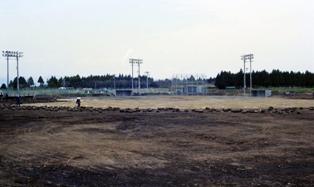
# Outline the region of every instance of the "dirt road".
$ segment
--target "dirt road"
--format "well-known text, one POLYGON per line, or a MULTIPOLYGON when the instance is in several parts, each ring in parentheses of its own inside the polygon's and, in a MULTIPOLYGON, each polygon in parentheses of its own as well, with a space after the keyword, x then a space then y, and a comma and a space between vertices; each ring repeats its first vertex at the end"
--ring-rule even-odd
POLYGON ((243 113, 236 111, 179 111, 175 110, 153 111, 136 111, 132 113, 120 110, 86 109, 79 111, 71 111, 65 108, 29 108, 1 107, 0 114, 0 186, 218 186, 229 185, 250 186, 254 185, 271 186, 314 186, 314 111, 309 109, 296 109, 283 112, 243 113))

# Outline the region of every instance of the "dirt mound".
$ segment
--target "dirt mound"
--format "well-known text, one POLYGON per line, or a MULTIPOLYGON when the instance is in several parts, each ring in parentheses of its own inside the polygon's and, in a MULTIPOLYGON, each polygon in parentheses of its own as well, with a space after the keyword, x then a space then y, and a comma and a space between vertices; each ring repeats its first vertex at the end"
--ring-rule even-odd
POLYGON ((234 185, 243 186, 310 186, 314 185, 313 175, 314 171, 314 139, 313 134, 314 108, 293 107, 284 109, 271 107, 262 110, 258 109, 216 109, 208 108, 204 109, 178 110, 174 108, 144 109, 99 108, 85 107, 80 108, 62 107, 44 107, 4 105, 0 105, 0 186, 226 186, 234 185))

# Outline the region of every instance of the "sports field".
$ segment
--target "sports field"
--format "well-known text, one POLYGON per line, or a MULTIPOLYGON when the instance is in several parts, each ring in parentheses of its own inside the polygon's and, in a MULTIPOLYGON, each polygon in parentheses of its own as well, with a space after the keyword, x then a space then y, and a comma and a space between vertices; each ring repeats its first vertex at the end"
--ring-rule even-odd
MULTIPOLYGON (((262 98, 264 97, 251 97, 229 96, 143 96, 141 97, 90 97, 82 98, 82 106, 89 107, 107 108, 108 107, 131 108, 165 108, 170 107, 184 109, 200 109, 208 107, 211 108, 267 108, 271 106, 276 108, 299 107, 314 107, 314 99, 290 99, 278 97, 262 98)), ((70 99, 61 99, 57 102, 51 103, 46 103, 30 104, 37 106, 75 106, 75 98, 70 99)))

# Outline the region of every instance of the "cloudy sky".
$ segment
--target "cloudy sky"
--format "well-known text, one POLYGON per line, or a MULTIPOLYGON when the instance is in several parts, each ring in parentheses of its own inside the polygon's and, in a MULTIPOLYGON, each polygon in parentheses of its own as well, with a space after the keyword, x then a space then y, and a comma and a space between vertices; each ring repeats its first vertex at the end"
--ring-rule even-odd
MULTIPOLYGON (((25 55, 21 60, 21 75, 37 77, 41 74, 46 78, 52 75, 61 76, 78 74, 82 75, 116 73, 130 74, 131 68, 128 62, 129 57, 144 58, 143 71, 150 71, 155 78, 171 77, 176 74, 196 74, 210 76, 214 76, 221 70, 237 71, 242 68, 241 55, 247 53, 254 53, 256 58, 253 66, 255 70, 269 70, 276 69, 300 71, 310 70, 314 73, 314 0, 309 0, 0 0, 0 50, 18 50, 23 51, 25 55)), ((1 57, 0 62, 0 80, 5 80, 6 74, 5 58, 1 57)), ((11 77, 15 76, 15 61, 11 61, 11 77)))

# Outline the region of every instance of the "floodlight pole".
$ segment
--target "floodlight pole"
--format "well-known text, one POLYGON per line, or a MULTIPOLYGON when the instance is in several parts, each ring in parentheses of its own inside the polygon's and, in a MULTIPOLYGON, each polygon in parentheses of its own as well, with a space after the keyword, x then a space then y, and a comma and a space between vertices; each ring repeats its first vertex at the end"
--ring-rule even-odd
POLYGON ((20 97, 19 88, 19 55, 16 56, 17 66, 17 91, 18 97, 20 97))
POLYGON ((244 88, 243 86, 244 96, 246 93, 246 58, 247 57, 243 56, 244 66, 244 71, 243 69, 244 77, 244 88))
POLYGON ((17 93, 18 97, 20 97, 19 82, 19 58, 22 57, 23 57, 23 53, 18 51, 3 51, 2 54, 3 52, 2 56, 7 58, 7 88, 9 85, 9 58, 11 57, 15 57, 17 62, 17 93))
POLYGON ((132 91, 133 93, 134 85, 134 79, 133 81, 134 77, 134 63, 135 63, 134 59, 129 59, 129 63, 131 63, 132 69, 132 81, 131 79, 132 83, 132 91))
POLYGON ((132 92, 134 88, 134 62, 132 60, 132 92))
POLYGON ((252 96, 252 57, 254 56, 250 56, 250 96, 252 96))
POLYGON ((7 56, 7 90, 9 87, 9 56, 7 56))
POLYGON ((116 90, 116 85, 115 76, 115 74, 113 78, 114 84, 114 90, 116 90))
POLYGON ((175 83, 174 88, 174 94, 177 95, 177 75, 175 75, 174 78, 174 85, 175 83))
POLYGON ((141 85, 140 80, 140 66, 143 62, 143 60, 141 59, 136 59, 136 63, 138 64, 138 94, 140 94, 141 85))
POLYGON ((252 60, 254 59, 254 55, 252 54, 246 54, 248 55, 244 55, 240 58, 244 61, 244 72, 243 70, 244 76, 244 86, 243 91, 244 89, 244 96, 246 93, 246 60, 249 60, 250 64, 250 95, 252 95, 252 60))
POLYGON ((20 96, 20 92, 19 77, 19 58, 22 57, 23 57, 23 53, 18 51, 14 53, 17 55, 15 56, 17 61, 17 92, 19 98, 20 96))
POLYGON ((143 60, 141 59, 136 59, 130 58, 129 61, 130 64, 131 62, 132 66, 132 93, 134 90, 134 64, 138 64, 138 94, 140 91, 141 86, 140 83, 140 66, 143 62, 143 60))
POLYGON ((141 86, 140 79, 140 63, 138 60, 138 93, 140 93, 141 86))

